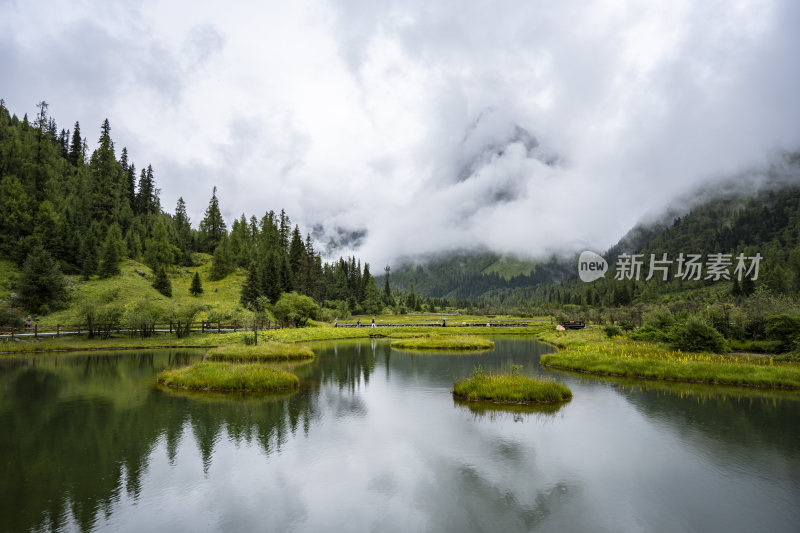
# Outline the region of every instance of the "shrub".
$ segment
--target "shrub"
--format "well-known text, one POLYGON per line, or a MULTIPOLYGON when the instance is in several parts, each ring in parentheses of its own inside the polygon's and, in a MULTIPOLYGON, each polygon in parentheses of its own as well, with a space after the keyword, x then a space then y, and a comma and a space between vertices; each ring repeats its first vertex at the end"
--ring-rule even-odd
POLYGON ((794 316, 786 314, 781 314, 768 317, 766 323, 765 334, 768 339, 781 342, 781 351, 789 351, 796 339, 800 339, 800 316, 794 316))
POLYGON ((124 311, 123 307, 119 304, 112 301, 104 303, 102 299, 85 300, 79 310, 80 319, 84 321, 88 329, 89 339, 98 334, 104 338, 108 338, 113 330, 120 328, 124 311))
POLYGON ((669 309, 663 308, 659 308, 647 313, 644 317, 644 328, 645 328, 667 332, 675 324, 675 317, 669 309))
POLYGON ((621 334, 621 330, 619 327, 612 325, 606 325, 603 329, 606 335, 610 338, 617 336, 621 334))
POLYGON ((319 313, 319 308, 312 298, 300 295, 295 292, 290 293, 283 293, 274 307, 274 314, 277 320, 288 322, 297 327, 305 326, 309 319, 316 319, 319 313))
POLYGON ((140 299, 130 308, 126 312, 124 316, 123 322, 126 328, 130 330, 132 335, 137 333, 142 338, 151 336, 154 332, 156 323, 164 317, 166 313, 164 308, 155 301, 148 299, 140 299))
POLYGON ((701 351, 708 351, 716 353, 721 353, 725 351, 725 344, 724 337, 704 319, 696 316, 691 316, 684 322, 676 324, 672 330, 671 337, 674 348, 684 351, 698 352, 701 351))
POLYGON ((25 322, 24 323, 23 313, 18 309, 7 307, 0 307, 0 326, 20 328, 24 326, 25 322))
POLYGON ((193 322, 195 317, 200 310, 200 307, 193 305, 187 305, 185 306, 175 306, 170 309, 170 312, 168 317, 170 322, 173 326, 173 330, 177 337, 185 337, 189 335, 192 322, 193 322))

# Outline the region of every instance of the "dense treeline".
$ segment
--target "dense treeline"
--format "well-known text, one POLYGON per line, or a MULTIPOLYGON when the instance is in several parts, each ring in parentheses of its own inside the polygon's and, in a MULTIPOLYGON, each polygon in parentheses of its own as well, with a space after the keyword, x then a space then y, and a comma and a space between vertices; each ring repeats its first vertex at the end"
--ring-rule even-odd
MULTIPOLYGON (((352 257, 325 265, 308 234, 304 237, 285 212, 268 211, 263 217, 238 218, 229 230, 222 216, 216 187, 197 229, 193 228, 183 198, 179 198, 172 215, 162 207, 155 169, 149 164, 137 166, 125 147, 118 151, 113 140, 109 120, 103 121, 96 149, 90 152, 78 121, 71 129, 58 129, 55 119, 48 114, 48 103, 41 101, 34 121, 11 114, 0 99, 0 255, 22 267, 16 305, 42 315, 64 304, 67 294, 61 273, 109 278, 120 273, 119 262, 127 257, 146 264, 153 270, 153 286, 167 296, 171 295, 169 272, 177 266, 193 266, 198 252, 213 254, 210 279, 221 280, 240 267, 247 270, 247 280, 242 289, 241 303, 250 309, 262 302, 276 303, 282 293, 295 292, 339 309, 343 312, 379 312, 385 304, 366 265, 352 257)), ((202 293, 202 281, 198 278, 191 292, 196 295, 202 293)))

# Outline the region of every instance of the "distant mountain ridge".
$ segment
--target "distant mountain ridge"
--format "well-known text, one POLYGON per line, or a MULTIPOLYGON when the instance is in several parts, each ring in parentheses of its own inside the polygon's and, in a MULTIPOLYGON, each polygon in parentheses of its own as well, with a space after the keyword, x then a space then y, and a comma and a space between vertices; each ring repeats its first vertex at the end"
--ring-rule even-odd
MULTIPOLYGON (((791 292, 800 288, 800 265, 794 266, 792 251, 800 261, 800 154, 789 154, 781 162, 781 168, 770 169, 765 180, 756 187, 744 188, 734 180, 721 184, 717 193, 703 191, 704 200, 684 210, 672 208, 655 221, 635 226, 603 254, 609 264, 613 264, 622 252, 676 256, 680 253, 760 253, 764 258, 761 281, 777 292, 791 292)), ((599 294, 614 293, 606 279, 594 285, 579 284, 576 271, 578 250, 570 257, 553 257, 537 261, 501 255, 487 250, 473 251, 462 250, 392 267, 390 278, 392 288, 408 291, 413 283, 416 294, 433 297, 469 299, 497 305, 524 302, 584 303, 601 297, 590 294, 595 289, 599 294)), ((603 303, 614 304, 637 297, 637 288, 635 284, 626 296, 612 295, 603 303)), ((670 282, 657 290, 679 290, 670 282)), ((380 287, 385 281, 381 275, 376 281, 380 287)))

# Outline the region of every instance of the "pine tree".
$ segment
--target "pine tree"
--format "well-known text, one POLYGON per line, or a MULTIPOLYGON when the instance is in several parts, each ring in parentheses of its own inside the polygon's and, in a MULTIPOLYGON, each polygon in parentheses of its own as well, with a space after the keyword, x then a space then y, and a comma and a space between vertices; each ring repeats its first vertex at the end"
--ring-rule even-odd
POLYGON ((212 192, 212 197, 206 210, 204 218, 200 223, 199 227, 201 244, 201 249, 206 252, 211 253, 216 249, 223 235, 227 233, 227 228, 220 211, 219 205, 219 201, 216 195, 217 189, 215 185, 212 192))
POLYGON ((248 274, 244 284, 242 286, 240 300, 243 307, 247 308, 251 308, 262 294, 261 289, 261 279, 258 266, 254 261, 248 268, 248 274))
POLYGON ((266 296, 272 304, 276 303, 280 296, 282 291, 278 266, 277 264, 278 258, 277 252, 269 252, 267 256, 266 260, 262 262, 260 271, 261 287, 260 294, 266 296))
POLYGON ((120 204, 120 198, 121 174, 119 165, 115 158, 113 142, 110 136, 110 125, 107 118, 102 125, 98 148, 93 152, 90 163, 91 175, 91 184, 90 188, 92 211, 92 215, 94 219, 109 223, 118 219, 120 204))
POLYGON ((212 267, 209 275, 209 279, 214 280, 221 280, 235 270, 234 260, 229 239, 224 233, 218 245, 214 252, 212 259, 212 267))
POLYGON ((181 257, 180 262, 185 265, 190 266, 193 264, 192 253, 192 237, 190 221, 186 209, 186 205, 182 197, 179 197, 176 207, 174 220, 177 237, 177 243, 181 257))
POLYGON ((418 304, 417 303, 417 298, 415 294, 413 282, 410 286, 409 292, 407 296, 406 303, 407 307, 412 310, 416 308, 418 304))
POLYGON ((101 255, 101 259, 98 273, 101 278, 108 278, 120 273, 119 262, 122 256, 122 250, 123 246, 122 241, 121 232, 117 224, 112 224, 108 230, 101 255))
POLYGON ((175 246, 170 243, 167 229, 162 216, 157 218, 153 226, 153 232, 152 237, 145 242, 145 261, 149 266, 155 270, 156 266, 160 264, 167 265, 173 264, 179 252, 175 246))
POLYGON ((36 246, 31 251, 25 261, 18 282, 18 289, 20 304, 27 310, 34 313, 47 312, 61 305, 67 298, 66 285, 58 264, 42 246, 36 246))
POLYGON ((197 297, 204 292, 199 274, 199 272, 195 272, 192 281, 189 291, 193 296, 197 297))
POLYGON ((164 266, 159 264, 155 270, 154 276, 153 287, 163 295, 172 298, 172 286, 164 266))
POLYGON ((16 176, 4 176, 0 182, 0 229, 0 252, 5 257, 11 256, 21 239, 30 232, 31 220, 31 207, 29 198, 22 184, 16 176))

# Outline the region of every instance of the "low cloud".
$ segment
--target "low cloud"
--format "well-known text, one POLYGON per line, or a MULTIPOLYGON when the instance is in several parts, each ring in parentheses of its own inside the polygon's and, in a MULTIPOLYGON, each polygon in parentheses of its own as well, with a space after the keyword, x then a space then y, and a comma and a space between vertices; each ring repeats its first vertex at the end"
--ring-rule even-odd
POLYGON ((783 152, 800 149, 800 43, 794 21, 800 19, 800 4, 791 0, 730 2, 596 2, 586 6, 519 1, 490 4, 407 1, 260 3, 220 10, 216 3, 144 2, 135 9, 63 2, 41 9, 28 2, 7 3, 8 31, 0 39, 0 94, 15 113, 33 112, 36 101, 46 98, 61 127, 78 120, 91 143, 108 115, 117 147, 126 146, 138 168, 152 162, 168 209, 183 195, 195 223, 199 222, 215 184, 227 218, 283 208, 333 254, 354 252, 375 265, 401 257, 473 247, 530 257, 585 247, 605 250, 638 221, 661 213, 699 187, 713 188, 725 177, 739 183, 758 183, 761 170, 783 152))

